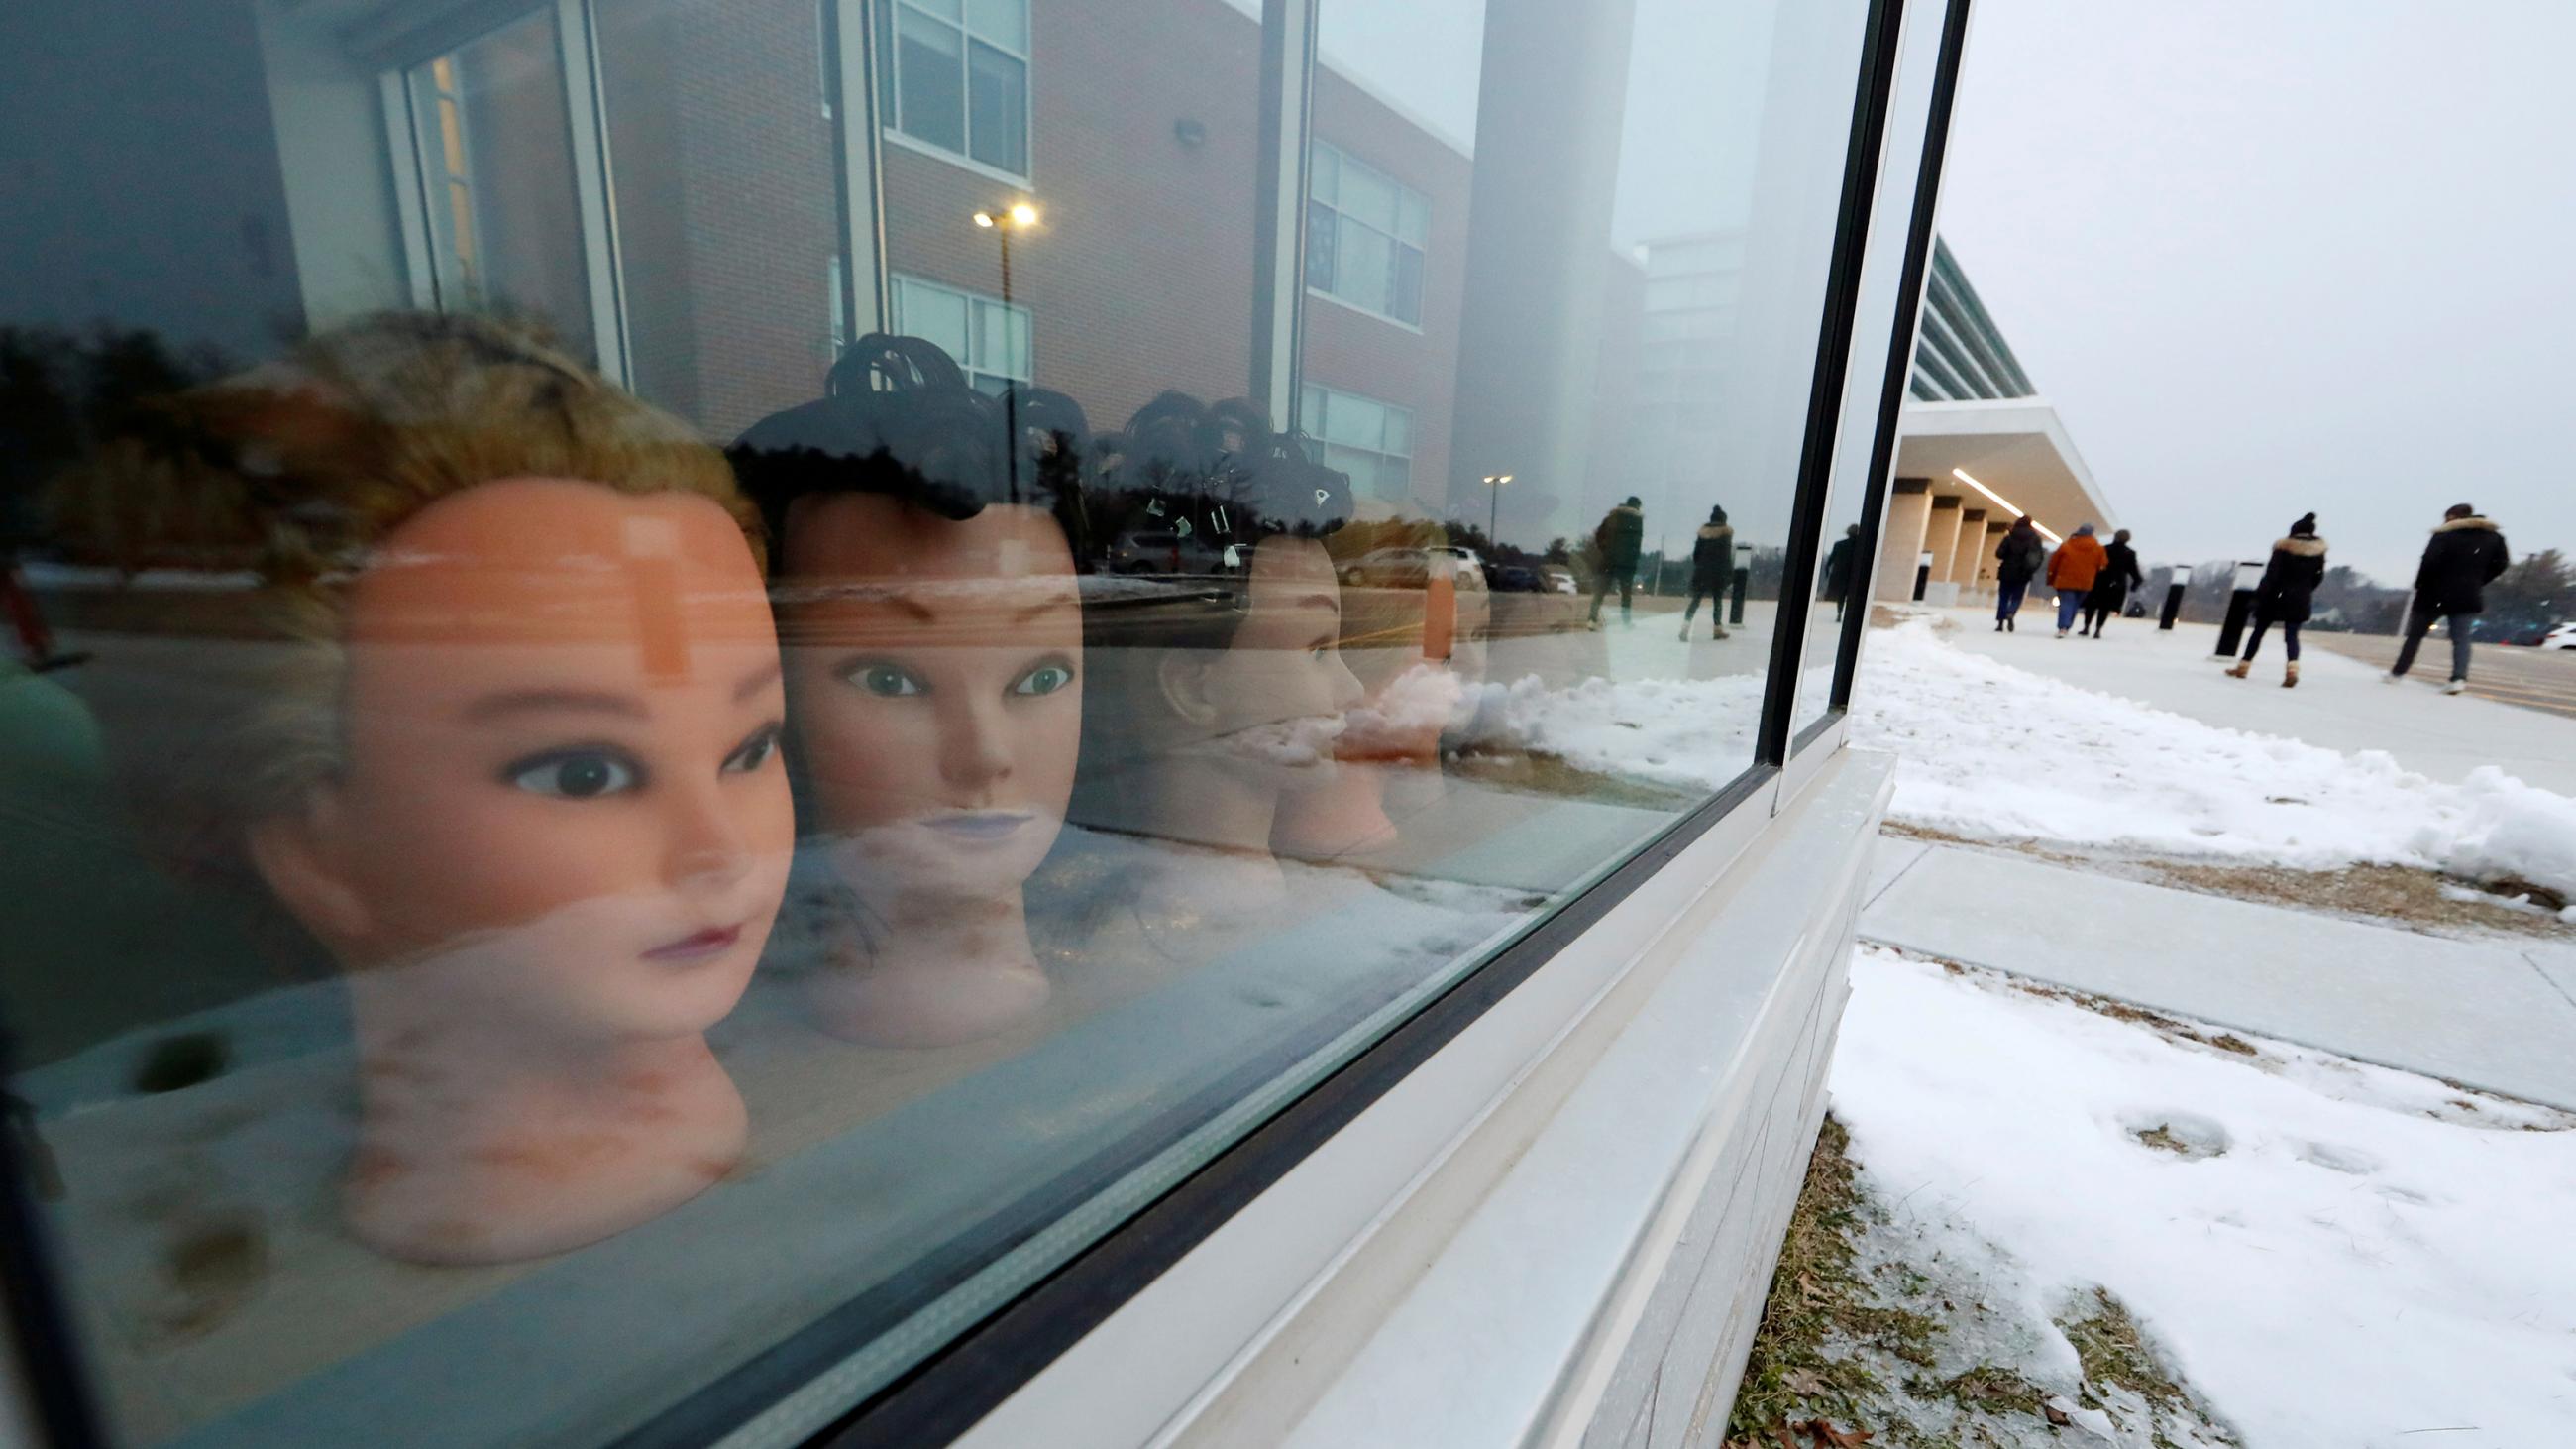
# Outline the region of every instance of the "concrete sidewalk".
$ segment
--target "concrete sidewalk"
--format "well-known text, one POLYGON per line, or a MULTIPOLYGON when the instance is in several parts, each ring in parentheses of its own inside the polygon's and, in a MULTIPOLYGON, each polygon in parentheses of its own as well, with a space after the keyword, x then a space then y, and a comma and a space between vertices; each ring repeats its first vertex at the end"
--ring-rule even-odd
MULTIPOLYGON (((2015 634, 1993 633, 1991 606, 1938 611, 1958 627, 1942 637, 1964 649, 2062 680, 2225 727, 2291 738, 2342 751, 2384 750, 2410 770, 2454 784, 2479 765, 2493 764, 2532 785, 2576 796, 2576 720, 2468 696, 2445 696, 2426 684, 2384 685, 2373 665, 2323 649, 2304 652, 2300 688, 2280 689, 2281 659, 2277 635, 2267 638, 2252 679, 2228 679, 2213 652, 2218 631, 2212 626, 2184 624, 2165 634, 2149 619, 2112 621, 2102 639, 2056 638, 2044 595, 2023 610, 2015 634)), ((2427 646, 2447 651, 2445 640, 2427 646)))
POLYGON ((2538 940, 2469 940, 2440 937, 2071 870, 2003 853, 1882 838, 1859 928, 1860 937, 1899 949, 2011 973, 2511 1096, 2576 1111, 2576 946, 2538 940))

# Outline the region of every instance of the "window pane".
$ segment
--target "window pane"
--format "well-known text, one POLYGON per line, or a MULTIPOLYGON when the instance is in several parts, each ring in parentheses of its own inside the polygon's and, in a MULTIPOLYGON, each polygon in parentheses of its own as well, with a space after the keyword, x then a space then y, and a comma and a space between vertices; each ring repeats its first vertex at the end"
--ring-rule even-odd
POLYGON ((800 1440, 840 1420, 1211 1161, 1742 777, 1764 695, 1859 43, 1860 0, 1643 9, 1608 7, 1337 0, 1320 8, 1305 283, 1259 246, 1262 24, 1245 4, 882 4, 892 112, 872 195, 843 196, 846 125, 813 102, 839 64, 809 0, 589 0, 591 24, 558 36, 549 5, 436 53, 356 54, 367 4, 195 0, 190 6, 20 6, 0 68, 0 173, 16 187, 0 314, 11 379, 11 539, 28 598, 79 662, 10 683, 32 789, 8 794, 3 940, 46 969, 0 973, 12 1095, 62 1190, 35 1195, 85 1362, 119 1443, 366 1444, 413 1423, 460 1447, 800 1440), (1722 503, 1753 597, 1689 603, 1703 521, 1722 503), (1624 78, 1557 64, 1599 53, 1642 58, 1624 78), (1254 339, 1296 306, 1293 357, 1254 339), (1050 138, 1043 189, 1026 177, 1032 128, 1050 138))
POLYGON ((966 17, 969 30, 975 37, 1024 55, 1028 53, 1028 0, 969 0, 966 17))
POLYGON ((1306 268, 1307 282, 1311 286, 1329 293, 1338 293, 1336 260, 1339 221, 1338 214, 1320 202, 1308 206, 1306 268))
POLYGON ((1422 284, 1423 252, 1416 247, 1399 245, 1393 251, 1394 270, 1389 282, 1387 311, 1393 317, 1409 323, 1418 323, 1420 319, 1422 284))
POLYGON ((1027 69, 1026 64, 977 41, 970 46, 970 91, 974 158, 1015 175, 1027 172, 1026 137, 1027 69))
POLYGON ((1396 230, 1399 189, 1395 183, 1370 167, 1352 162, 1344 165, 1337 205, 1344 214, 1390 236, 1396 230))
POLYGON ((899 123, 902 131, 926 142, 962 152, 965 145, 965 104, 962 39, 957 29, 926 17, 905 6, 897 7, 899 98, 899 123))
POLYGON ((1340 231, 1333 294, 1356 305, 1383 313, 1391 313, 1396 245, 1390 237, 1345 217, 1340 231))
POLYGON ((1310 196, 1315 200, 1329 205, 1335 201, 1338 194, 1340 155, 1339 150, 1321 142, 1315 142, 1311 148, 1310 167, 1310 196))
POLYGON ((961 362, 971 362, 969 299, 962 293, 899 277, 894 281, 895 325, 904 332, 924 339, 961 362))
POLYGON ((575 355, 591 357, 594 345, 587 269, 552 11, 539 11, 410 71, 417 152, 430 193, 431 255, 441 305, 447 309, 524 317, 538 322, 575 355))

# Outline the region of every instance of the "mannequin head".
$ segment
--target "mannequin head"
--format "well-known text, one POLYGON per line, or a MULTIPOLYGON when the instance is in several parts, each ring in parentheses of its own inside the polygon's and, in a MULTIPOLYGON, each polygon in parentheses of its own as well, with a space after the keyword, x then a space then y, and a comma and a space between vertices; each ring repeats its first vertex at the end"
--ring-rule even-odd
POLYGON ((785 633, 792 734, 813 831, 854 901, 852 966, 869 976, 830 982, 818 1001, 830 1030, 888 1044, 936 1044, 999 1029, 1045 998, 1026 930, 1021 891, 1059 834, 1080 750, 1084 668, 1081 607, 1068 531, 1080 532, 1083 420, 1068 399, 1037 391, 998 401, 973 391, 942 352, 917 339, 870 336, 844 359, 829 397, 757 424, 733 451, 745 479, 775 523, 777 605, 785 633))
POLYGON ((1270 819, 1283 795, 1320 784, 1332 776, 1334 744, 1363 691, 1340 656, 1341 591, 1323 539, 1350 516, 1347 479, 1309 461, 1296 440, 1267 432, 1248 403, 1202 406, 1169 392, 1140 412, 1123 436, 1104 443, 1103 536, 1153 527, 1197 544, 1179 573, 1149 575, 1148 591, 1090 613, 1089 630, 1096 687, 1085 810, 1116 827, 1267 855, 1270 819))
POLYGON ((275 898, 346 970, 362 1075, 361 1139, 349 1182, 352 1227, 387 1252, 433 1261, 493 1261, 568 1248, 654 1215, 720 1177, 741 1145, 743 1108, 698 1034, 729 1012, 748 980, 782 896, 793 835, 792 805, 778 752, 783 700, 752 515, 718 453, 555 353, 489 322, 389 315, 315 337, 281 363, 167 400, 150 435, 116 444, 61 494, 108 551, 142 555, 176 540, 254 561, 268 634, 212 721, 221 746, 201 785, 275 898))

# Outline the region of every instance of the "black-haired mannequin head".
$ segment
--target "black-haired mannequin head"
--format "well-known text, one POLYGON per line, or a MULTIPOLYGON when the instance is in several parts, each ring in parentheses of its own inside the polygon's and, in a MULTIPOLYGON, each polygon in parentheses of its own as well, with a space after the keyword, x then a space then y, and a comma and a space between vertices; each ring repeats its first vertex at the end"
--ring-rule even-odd
POLYGON ((825 1028, 857 1040, 933 1046, 988 1034, 1026 1018, 1050 992, 1029 942, 1021 891, 1061 829, 1080 752, 1084 662, 1075 542, 1083 530, 1084 423, 1071 401, 1036 389, 997 399, 974 391, 942 352, 917 338, 866 337, 833 370, 829 396, 757 423, 731 451, 738 471, 773 528, 773 583, 787 677, 791 738, 807 820, 855 904, 845 952, 817 981, 814 1000, 825 1028))

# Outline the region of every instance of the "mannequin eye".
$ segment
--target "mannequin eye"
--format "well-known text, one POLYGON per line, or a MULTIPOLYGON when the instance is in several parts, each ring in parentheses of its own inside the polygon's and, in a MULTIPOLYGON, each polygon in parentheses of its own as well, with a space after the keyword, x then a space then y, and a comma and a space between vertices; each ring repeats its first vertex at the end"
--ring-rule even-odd
POLYGON ((839 675, 844 681, 868 693, 888 698, 917 696, 928 692, 926 684, 909 671, 891 662, 873 661, 856 663, 842 667, 839 675))
POLYGON ((1031 668, 1012 684, 1010 691, 1013 695, 1035 697, 1049 695, 1067 687, 1074 679, 1074 674, 1069 665, 1061 661, 1051 660, 1031 668))
POLYGON ((747 774, 756 772, 777 753, 781 732, 777 725, 769 725, 761 728, 741 745, 724 763, 723 772, 747 774))
POLYGON ((537 794, 573 800, 594 799, 634 789, 641 783, 642 771, 630 761, 608 751, 591 749, 558 752, 513 764, 505 772, 506 780, 517 788, 537 794))

